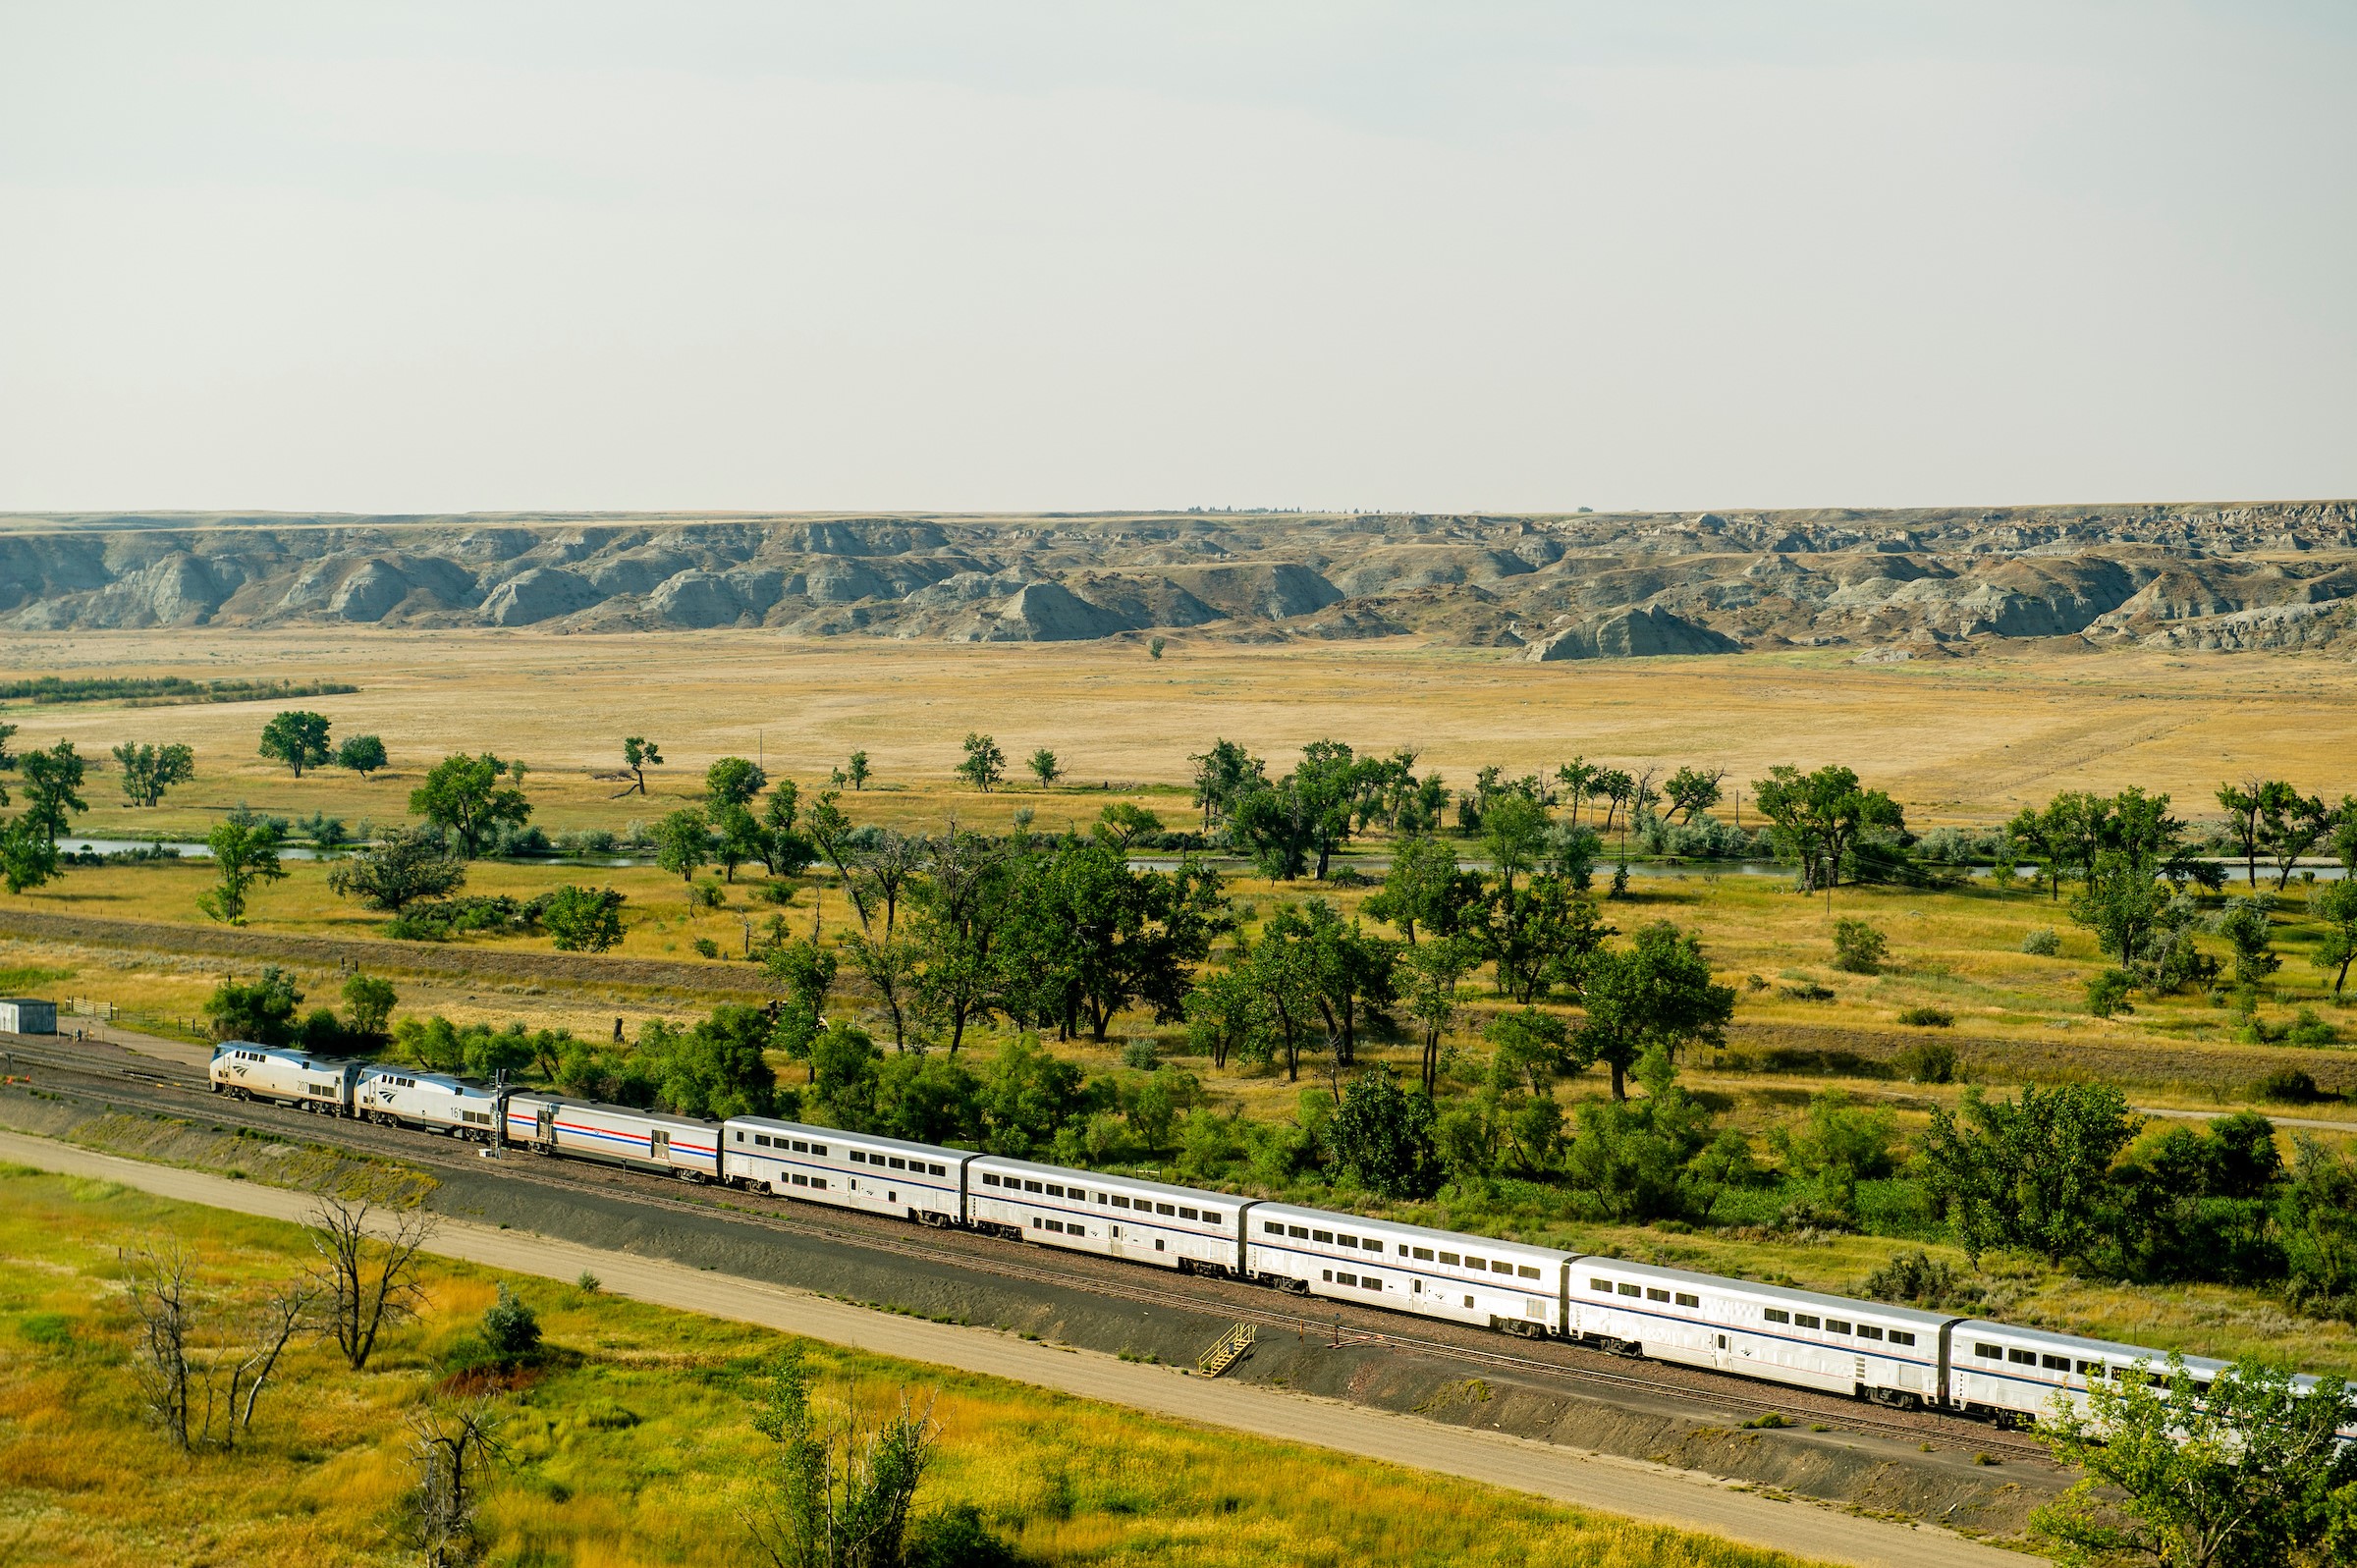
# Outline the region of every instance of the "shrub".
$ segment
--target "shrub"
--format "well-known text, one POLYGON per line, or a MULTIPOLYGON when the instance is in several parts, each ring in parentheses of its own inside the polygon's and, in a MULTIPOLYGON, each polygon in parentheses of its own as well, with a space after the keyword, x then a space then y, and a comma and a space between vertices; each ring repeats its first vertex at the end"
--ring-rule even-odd
POLYGON ((291 979, 275 966, 266 966, 254 981, 244 983, 225 977, 203 1005, 211 1033, 216 1040, 240 1040, 267 1046, 290 1045, 297 1037, 296 1010, 303 998, 291 979))
POLYGON ((559 950, 604 952, 618 944, 624 936, 621 909, 627 895, 610 888, 593 890, 570 884, 561 886, 549 893, 540 920, 559 950))
POLYGON ((1944 1028, 1952 1026, 1953 1016, 1948 1012, 1926 1004, 1905 1009, 1897 1013, 1897 1022, 1907 1026, 1944 1028))
POLYGON ((2019 949, 2026 954, 2044 956, 2053 956, 2058 953, 2060 945, 2058 933, 2053 927, 2040 927, 2032 930, 2023 937, 2019 949))
POLYGON ((708 959, 718 959, 721 955, 719 946, 715 940, 707 937, 700 937, 693 940, 691 945, 694 950, 701 956, 708 959))
POLYGON ((497 1301, 483 1314, 480 1331, 484 1344, 504 1367, 518 1366, 534 1357, 540 1348, 542 1334, 535 1313, 503 1282, 499 1285, 497 1301))
POLYGON ((2266 1102, 2281 1104, 2311 1104, 2327 1098, 2310 1073, 2297 1068, 2285 1067, 2273 1071, 2258 1081, 2254 1088, 2256 1097, 2266 1102))
POLYGON ((1958 1064, 1958 1054, 1953 1046, 1941 1041, 1927 1041, 1907 1047, 1893 1057, 1893 1067, 1912 1083, 1946 1084, 1954 1081, 1958 1064))
POLYGON ((1921 1249, 1897 1255, 1868 1277, 1860 1289, 1869 1299, 1929 1308, 1967 1306, 1982 1300, 1982 1289, 1964 1278, 1951 1263, 1931 1258, 1927 1251, 1921 1249))
POLYGON ((1019 1560, 1013 1548, 983 1526, 980 1510, 970 1504, 957 1504, 939 1514, 924 1515, 911 1522, 902 1557, 907 1568, 1014 1568, 1019 1560))
POLYGON ((692 884, 687 892, 690 907, 703 910, 717 910, 725 904, 726 894, 720 883, 708 879, 692 884))
POLYGON ((1147 1071, 1154 1070, 1158 1062, 1158 1049, 1155 1041, 1147 1036, 1128 1040, 1123 1049, 1122 1061, 1124 1067, 1147 1071))
POLYGON ((2286 1029, 2283 1038, 2286 1043, 2299 1046, 2330 1046, 2337 1043, 2338 1035, 2335 1026, 2325 1020, 2311 1007, 2303 1006, 2298 1011, 2293 1022, 2286 1029))
POLYGON ((1836 921, 1833 940, 1836 951, 1835 966, 1846 972, 1868 974, 1876 973, 1888 951, 1888 938, 1869 922, 1852 918, 1844 918, 1836 921))
POLYGON ((1818 1001, 1835 1000, 1836 994, 1834 990, 1813 981, 1805 981, 1799 984, 1780 987, 1781 995, 1793 1000, 1812 1000, 1818 1001))
POLYGON ((2106 970, 2086 983, 2086 1008, 2093 1016, 2108 1018, 2115 1014, 2134 1010, 2130 998, 2134 985, 2134 978, 2122 969, 2106 970))

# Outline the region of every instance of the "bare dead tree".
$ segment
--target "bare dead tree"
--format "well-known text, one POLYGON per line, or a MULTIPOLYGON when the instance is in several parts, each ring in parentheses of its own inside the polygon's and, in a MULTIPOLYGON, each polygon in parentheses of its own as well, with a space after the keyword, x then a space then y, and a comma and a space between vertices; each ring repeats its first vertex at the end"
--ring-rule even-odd
POLYGON ((506 1416, 489 1394, 461 1403, 429 1403, 412 1408, 406 1419, 411 1433, 410 1460, 414 1480, 411 1497, 411 1523, 429 1568, 444 1568, 472 1559, 478 1547, 473 1525, 488 1471, 508 1459, 509 1451, 499 1434, 506 1416))
POLYGON ((209 1388, 201 1369, 192 1361, 191 1347, 196 1304, 192 1257, 175 1243, 161 1249, 118 1253, 128 1275, 128 1297, 140 1328, 132 1364, 142 1406, 174 1444, 186 1453, 201 1435, 209 1417, 209 1388))
POLYGON ((328 1330, 354 1370, 363 1370, 383 1330, 415 1316, 423 1296, 419 1273, 422 1253, 434 1233, 436 1217, 415 1202, 387 1206, 364 1194, 323 1196, 305 1223, 326 1273, 323 1305, 328 1319, 328 1330))
POLYGON ((287 1347, 301 1333, 317 1327, 319 1307, 328 1287, 317 1274, 305 1273, 289 1280, 264 1296, 252 1309, 249 1331, 245 1337, 244 1354, 228 1364, 222 1444, 232 1448, 239 1436, 249 1431, 263 1388, 271 1379, 287 1347))

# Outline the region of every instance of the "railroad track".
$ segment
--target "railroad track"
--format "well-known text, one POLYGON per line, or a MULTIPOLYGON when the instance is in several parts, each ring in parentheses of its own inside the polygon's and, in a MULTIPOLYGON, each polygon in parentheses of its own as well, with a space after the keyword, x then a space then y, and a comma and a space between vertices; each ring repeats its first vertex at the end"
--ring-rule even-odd
MULTIPOLYGON (((1556 1341, 1519 1352, 1462 1337, 1399 1331, 1392 1315, 1341 1307, 1315 1317, 1275 1305, 1265 1287, 1191 1275, 1182 1289, 1136 1278, 1133 1268, 1077 1254, 1043 1267, 1023 1244, 967 1231, 927 1230, 917 1239, 897 1221, 842 1216, 737 1189, 697 1188, 691 1197, 661 1177, 608 1166, 536 1159, 501 1162, 497 1175, 554 1190, 615 1194, 643 1207, 753 1224, 790 1234, 1003 1278, 1307 1335, 1348 1330, 1349 1342, 1514 1374, 1519 1377, 1653 1397, 1681 1391, 1755 1417, 1771 1414, 1913 1442, 1942 1438, 1956 1446, 2044 1458, 2044 1446, 2017 1434, 1936 1412, 1864 1411, 1857 1402, 1802 1390, 1764 1391, 1756 1382, 1672 1364, 1648 1363, 1642 1376, 1587 1363, 1612 1360, 1606 1353, 1556 1341)), ((89 1050, 18 1044, 5 1048, 18 1072, 37 1067, 44 1088, 181 1118, 326 1144, 425 1168, 483 1173, 486 1163, 473 1145, 259 1103, 218 1098, 195 1070, 149 1065, 117 1047, 105 1046, 106 1059, 92 1059, 89 1050)))

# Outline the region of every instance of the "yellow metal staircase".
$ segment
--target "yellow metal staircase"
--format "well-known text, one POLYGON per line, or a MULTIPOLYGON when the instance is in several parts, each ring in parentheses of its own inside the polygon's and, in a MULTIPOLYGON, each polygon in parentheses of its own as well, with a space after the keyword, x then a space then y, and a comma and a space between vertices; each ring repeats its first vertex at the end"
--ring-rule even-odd
POLYGON ((1205 1377, 1218 1378, 1248 1353, 1256 1338, 1257 1330, 1253 1325, 1239 1323, 1232 1327, 1199 1358, 1198 1368, 1205 1377))

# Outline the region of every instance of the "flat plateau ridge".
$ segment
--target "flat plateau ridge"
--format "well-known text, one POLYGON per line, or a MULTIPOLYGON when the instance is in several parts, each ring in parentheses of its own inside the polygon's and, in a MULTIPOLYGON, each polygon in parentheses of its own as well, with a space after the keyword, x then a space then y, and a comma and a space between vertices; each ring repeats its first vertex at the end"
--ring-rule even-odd
POLYGON ((37 630, 352 623, 419 628, 509 627, 554 632, 758 627, 804 635, 869 635, 956 642, 1078 642, 1169 631, 1231 641, 1409 637, 1440 645, 1519 648, 1536 660, 1854 646, 1867 658, 1947 657, 2021 638, 2204 651, 2303 650, 2357 654, 2357 501, 1995 509, 1517 515, 1208 514, 806 515, 521 514, 429 516, 68 514, 0 516, 0 628, 37 630))

